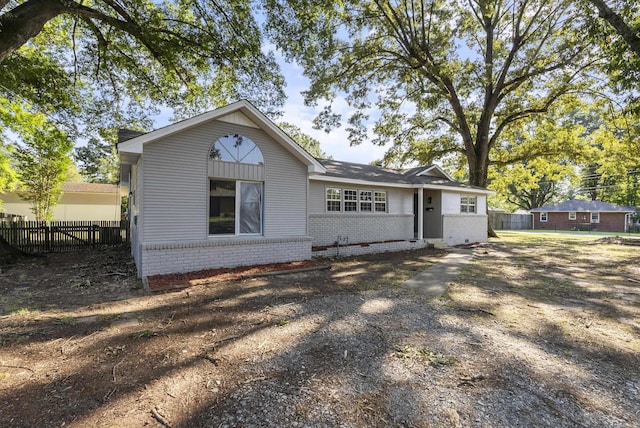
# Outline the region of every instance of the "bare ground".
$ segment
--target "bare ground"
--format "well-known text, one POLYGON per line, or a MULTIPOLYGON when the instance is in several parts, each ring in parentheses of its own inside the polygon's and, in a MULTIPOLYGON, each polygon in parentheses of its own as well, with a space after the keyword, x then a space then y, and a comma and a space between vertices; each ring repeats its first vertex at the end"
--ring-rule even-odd
POLYGON ((196 285, 173 293, 145 295, 124 250, 48 256, 3 269, 0 282, 0 427, 74 426, 170 426, 174 427, 265 426, 359 427, 370 426, 458 427, 465 426, 640 427, 640 255, 636 248, 613 243, 536 237, 526 240, 507 237, 474 249, 476 257, 440 299, 430 300, 399 285, 443 255, 432 251, 393 253, 329 261, 333 269, 196 285))

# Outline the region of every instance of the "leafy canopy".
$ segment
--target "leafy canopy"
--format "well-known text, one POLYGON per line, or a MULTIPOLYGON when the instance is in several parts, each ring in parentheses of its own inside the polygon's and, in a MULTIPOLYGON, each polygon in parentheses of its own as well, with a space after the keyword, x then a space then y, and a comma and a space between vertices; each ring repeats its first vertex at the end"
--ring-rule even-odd
POLYGON ((375 143, 392 145, 386 157, 387 163, 405 163, 414 159, 426 164, 456 152, 467 160, 471 184, 486 186, 491 153, 501 145, 503 132, 518 122, 529 120, 532 115, 544 113, 565 94, 584 88, 581 78, 584 71, 593 66, 594 58, 586 50, 578 33, 582 21, 569 0, 536 0, 524 1, 498 0, 393 0, 346 0, 340 1, 270 0, 268 4, 268 26, 271 36, 288 57, 300 64, 311 81, 311 87, 306 93, 306 102, 312 106, 323 102, 324 108, 316 119, 316 126, 330 129, 341 124, 345 118, 332 109, 332 101, 344 93, 351 109, 346 120, 352 145, 368 137, 368 121, 374 120, 375 143))
POLYGON ((325 158, 328 156, 320 149, 320 142, 304 132, 296 125, 286 122, 281 122, 277 126, 280 128, 311 155, 316 158, 325 158))

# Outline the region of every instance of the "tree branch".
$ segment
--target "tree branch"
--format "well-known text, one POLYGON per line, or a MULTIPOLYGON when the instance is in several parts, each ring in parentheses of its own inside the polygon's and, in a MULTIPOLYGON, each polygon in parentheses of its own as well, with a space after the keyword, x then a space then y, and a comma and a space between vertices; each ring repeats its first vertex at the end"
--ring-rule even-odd
POLYGON ((638 34, 639 29, 635 29, 626 24, 620 15, 616 13, 602 0, 587 0, 598 9, 599 17, 607 21, 624 40, 636 55, 640 56, 640 37, 638 34))
POLYGON ((0 15, 0 64, 9 55, 26 43, 30 39, 40 33, 47 22, 57 16, 63 13, 66 7, 62 2, 55 0, 29 0, 0 15))

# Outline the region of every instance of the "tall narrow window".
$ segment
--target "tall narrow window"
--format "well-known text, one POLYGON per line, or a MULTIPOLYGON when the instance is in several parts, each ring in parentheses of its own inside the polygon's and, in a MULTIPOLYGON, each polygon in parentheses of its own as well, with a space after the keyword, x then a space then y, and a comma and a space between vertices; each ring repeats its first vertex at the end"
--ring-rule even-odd
POLYGON ((359 196, 360 210, 362 212, 371 212, 373 211, 372 200, 372 191, 369 190, 365 191, 364 190, 359 192, 359 196))
POLYGON ((240 182, 239 232, 241 234, 262 234, 262 183, 246 182, 240 182))
POLYGON ((386 212, 387 204, 387 196, 386 192, 376 191, 374 193, 375 205, 374 203, 375 212, 386 212))
POLYGON ((209 205, 209 235, 262 234, 262 204, 263 184, 258 182, 240 182, 225 180, 210 180, 209 205))
POLYGON ((214 180, 210 180, 209 203, 209 234, 214 235, 231 235, 235 234, 236 202, 236 185, 235 181, 214 180))
POLYGON ((335 188, 326 188, 326 208, 328 212, 337 212, 341 211, 341 189, 335 188))
POLYGON ((357 211, 358 199, 358 194, 357 190, 344 189, 344 212, 350 212, 357 211))

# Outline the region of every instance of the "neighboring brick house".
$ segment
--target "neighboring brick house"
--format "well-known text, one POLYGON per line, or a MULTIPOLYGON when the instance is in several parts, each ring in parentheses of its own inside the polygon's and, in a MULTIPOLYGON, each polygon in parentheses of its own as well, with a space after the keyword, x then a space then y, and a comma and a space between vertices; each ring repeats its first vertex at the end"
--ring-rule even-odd
POLYGON ((632 225, 635 208, 619 206, 599 201, 578 200, 575 199, 530 210, 533 215, 533 223, 534 229, 559 230, 583 230, 613 232, 627 232, 632 225))
POLYGON ((342 255, 418 248, 437 243, 452 245, 487 240, 486 198, 490 191, 456 182, 436 166, 419 167, 406 170, 394 170, 374 166, 314 158, 247 101, 242 101, 142 135, 126 134, 118 144, 121 166, 121 184, 128 189, 131 221, 132 253, 140 276, 309 259, 315 255, 335 255, 338 249, 342 255))

